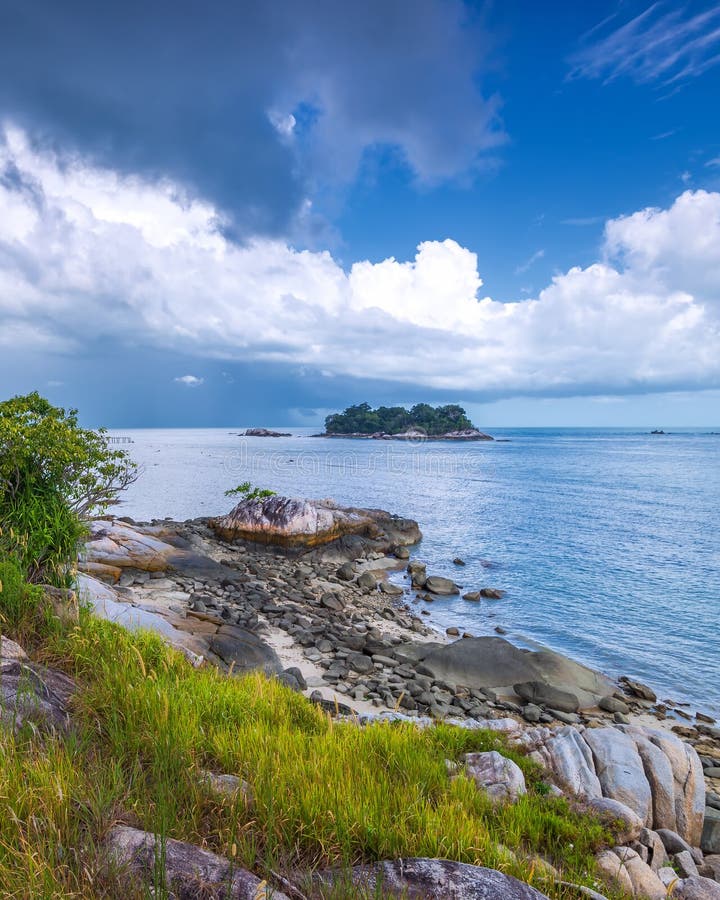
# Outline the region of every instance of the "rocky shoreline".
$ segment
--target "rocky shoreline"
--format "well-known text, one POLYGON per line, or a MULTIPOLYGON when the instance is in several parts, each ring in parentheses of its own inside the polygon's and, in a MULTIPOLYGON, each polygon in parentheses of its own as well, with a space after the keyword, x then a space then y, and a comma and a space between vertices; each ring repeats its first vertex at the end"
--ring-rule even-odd
POLYGON ((412 429, 399 433, 376 432, 370 433, 359 432, 345 433, 331 433, 325 432, 311 436, 326 438, 341 438, 377 440, 424 441, 494 441, 495 439, 490 435, 473 428, 448 432, 436 435, 430 434, 421 429, 412 429))
POLYGON ((627 848, 604 863, 632 875, 631 852, 655 875, 684 851, 662 832, 671 832, 695 852, 683 878, 720 876, 720 727, 701 713, 693 721, 677 718, 670 701, 659 702, 651 689, 628 677, 617 683, 548 649, 530 653, 501 638, 435 632, 423 618, 422 596, 453 591, 452 582, 429 575, 409 551, 420 535, 417 524, 376 510, 343 509, 326 500, 316 504, 271 497, 260 509, 237 508, 227 517, 179 522, 112 519, 94 521, 81 561, 80 592, 98 612, 127 626, 154 628, 198 666, 207 662, 235 675, 260 667, 333 713, 361 723, 378 719, 407 719, 425 727, 438 720, 502 731, 549 770, 554 789, 632 822, 627 848), (305 536, 306 545, 284 541, 283 526, 289 522, 305 536), (392 571, 405 573, 404 587, 387 580, 392 571), (261 540, 247 540, 252 529, 261 540))

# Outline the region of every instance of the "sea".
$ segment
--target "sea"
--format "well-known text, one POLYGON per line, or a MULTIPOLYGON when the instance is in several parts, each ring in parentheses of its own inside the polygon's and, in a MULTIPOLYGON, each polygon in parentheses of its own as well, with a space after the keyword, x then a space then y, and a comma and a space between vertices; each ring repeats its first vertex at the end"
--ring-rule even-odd
MULTIPOLYGON (((289 497, 332 498, 340 504, 380 508, 418 520, 424 537, 412 554, 427 563, 428 573, 452 577, 466 592, 490 586, 507 592, 501 600, 472 603, 459 597, 439 598, 427 606, 429 623, 441 630, 453 626, 476 635, 495 635, 497 626, 507 631, 507 639, 526 647, 547 646, 615 677, 626 674, 652 686, 659 695, 720 718, 720 435, 709 429, 685 429, 657 435, 641 429, 489 429, 496 441, 465 443, 380 441, 313 437, 310 429, 276 427, 292 436, 280 438, 241 437, 241 426, 230 429, 148 429, 109 433, 141 466, 141 474, 113 511, 142 521, 167 517, 178 520, 226 513, 235 504, 224 492, 245 481, 289 497)), ((405 585, 401 572, 392 577, 405 585)))

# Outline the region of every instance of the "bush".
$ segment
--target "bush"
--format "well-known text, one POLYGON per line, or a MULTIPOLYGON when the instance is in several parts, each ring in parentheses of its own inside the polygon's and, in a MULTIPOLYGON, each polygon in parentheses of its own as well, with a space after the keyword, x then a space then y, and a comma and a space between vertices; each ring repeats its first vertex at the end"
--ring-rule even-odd
POLYGON ((0 548, 19 559, 31 581, 49 580, 60 585, 67 579, 69 567, 83 532, 82 519, 103 511, 115 500, 118 492, 137 479, 137 468, 122 450, 110 450, 104 430, 94 431, 79 427, 76 411, 56 408, 36 392, 0 403, 0 548))
POLYGON ((41 608, 41 588, 26 583, 22 567, 16 559, 0 559, 0 633, 12 635, 14 639, 22 640, 27 633, 33 632, 38 623, 38 615, 41 608))
POLYGON ((276 492, 269 489, 263 489, 252 485, 248 480, 235 487, 224 492, 225 496, 240 496, 244 500, 264 499, 272 496, 276 496, 276 492))

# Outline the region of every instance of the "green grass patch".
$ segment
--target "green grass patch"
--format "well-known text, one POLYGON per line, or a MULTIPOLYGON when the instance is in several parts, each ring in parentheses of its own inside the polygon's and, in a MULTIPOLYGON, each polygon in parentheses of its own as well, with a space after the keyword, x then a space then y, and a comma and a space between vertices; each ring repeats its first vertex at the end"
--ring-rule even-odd
POLYGON ((230 679, 211 668, 196 670, 154 634, 132 633, 82 612, 79 627, 45 633, 38 649, 43 660, 73 674, 81 687, 74 704, 75 735, 68 740, 16 740, 4 734, 0 748, 0 891, 9 897, 58 897, 129 896, 103 867, 97 848, 109 826, 120 821, 231 856, 258 874, 407 856, 443 857, 494 867, 534 884, 554 897, 564 894, 547 882, 531 857, 537 853, 552 862, 568 880, 592 883, 593 853, 609 839, 600 823, 573 810, 564 800, 546 796, 538 766, 520 754, 507 750, 499 734, 440 725, 423 731, 410 724, 381 723, 366 727, 338 722, 278 682, 258 675, 230 679), (449 779, 445 760, 459 761, 465 752, 498 748, 521 764, 531 789, 516 804, 495 806, 465 778, 449 779), (197 777, 201 768, 238 775, 251 784, 254 801, 217 797, 197 777))

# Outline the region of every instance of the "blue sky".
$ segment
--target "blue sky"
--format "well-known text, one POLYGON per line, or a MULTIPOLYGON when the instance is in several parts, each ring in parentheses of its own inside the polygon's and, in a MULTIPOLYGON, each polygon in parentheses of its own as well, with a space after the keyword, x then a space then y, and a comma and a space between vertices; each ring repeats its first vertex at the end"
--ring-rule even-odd
POLYGON ((317 424, 327 412, 352 402, 460 402, 484 425, 720 425, 720 3, 463 3, 458 0, 395 0, 354 6, 319 0, 275 4, 217 3, 211 17, 198 2, 94 3, 8 0, 0 11, 0 395, 39 389, 61 404, 78 406, 89 423, 121 427, 156 425, 317 424))

